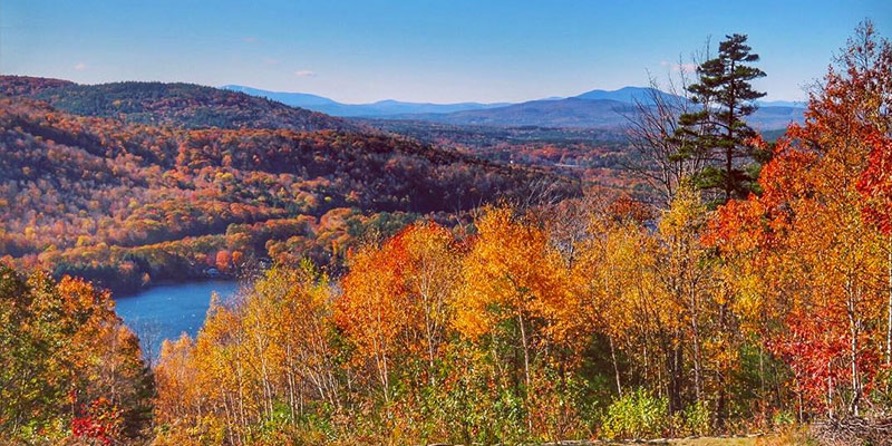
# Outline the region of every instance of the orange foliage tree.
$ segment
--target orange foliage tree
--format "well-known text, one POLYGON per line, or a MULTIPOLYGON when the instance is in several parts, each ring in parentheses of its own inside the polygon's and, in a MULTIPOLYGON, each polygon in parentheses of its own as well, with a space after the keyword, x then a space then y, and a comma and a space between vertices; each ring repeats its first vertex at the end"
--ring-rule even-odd
POLYGON ((877 39, 871 23, 864 23, 819 88, 811 93, 804 126, 791 126, 789 138, 777 144, 774 160, 765 167, 760 180, 764 195, 724 207, 713 226, 714 242, 724 256, 745 271, 746 286, 738 286, 739 292, 751 291, 746 318, 767 321, 750 325, 761 330, 769 348, 786 361, 794 373, 796 392, 801 400, 800 414, 810 407, 832 414, 841 412, 858 415, 876 386, 882 350, 888 350, 888 289, 882 277, 888 276, 888 244, 880 226, 871 221, 872 211, 882 208, 882 185, 875 173, 881 165, 882 137, 890 130, 889 98, 892 93, 892 52, 887 41, 877 39))
MULTIPOLYGON (((454 327, 461 335, 489 354, 498 369, 508 373, 499 379, 507 378, 527 401, 534 392, 534 372, 557 357, 548 355, 557 351, 575 326, 574 312, 577 306, 572 300, 575 296, 570 292, 567 271, 557 250, 552 247, 543 226, 530 215, 518 216, 509 208, 491 208, 476 222, 477 234, 463 263, 463 279, 455 305, 454 327)), ((528 414, 527 425, 532 428, 532 420, 528 414)))
POLYGON ((307 414, 323 406, 335 409, 342 404, 342 384, 338 354, 334 347, 335 327, 332 317, 332 290, 327 278, 307 265, 299 269, 272 267, 236 302, 212 301, 205 324, 194 341, 185 336, 176 341, 165 341, 155 373, 158 386, 156 405, 156 423, 163 427, 155 441, 160 444, 181 444, 209 438, 236 444, 264 441, 278 443, 284 440, 278 437, 259 437, 256 427, 266 423, 278 423, 279 428, 295 424, 307 414), (185 424, 197 429, 177 429, 185 424))
POLYGON ((457 283, 459 271, 456 245, 451 233, 434 223, 418 223, 407 228, 383 244, 380 248, 368 245, 350 258, 350 272, 342 279, 343 294, 336 304, 336 320, 347 336, 357 347, 357 361, 371 361, 386 401, 391 399, 390 382, 395 363, 411 366, 419 360, 427 363, 425 374, 431 382, 435 377, 435 362, 441 357, 451 312, 451 292, 457 283))

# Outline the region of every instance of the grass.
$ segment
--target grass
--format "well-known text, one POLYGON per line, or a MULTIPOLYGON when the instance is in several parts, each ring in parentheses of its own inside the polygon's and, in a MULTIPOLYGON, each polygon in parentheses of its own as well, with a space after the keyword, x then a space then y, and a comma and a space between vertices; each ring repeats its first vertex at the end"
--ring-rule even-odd
POLYGON ((667 443, 672 446, 816 446, 816 443, 808 435, 806 429, 799 428, 783 432, 769 434, 761 437, 737 437, 733 438, 705 437, 693 439, 679 439, 671 440, 667 443))
POLYGON ((757 438, 725 438, 703 437, 701 438, 672 440, 667 444, 674 446, 759 446, 760 444, 757 438))
POLYGON ((759 437, 708 437, 677 439, 668 439, 663 442, 658 441, 628 442, 596 443, 594 444, 609 446, 634 445, 644 445, 693 446, 817 446, 817 443, 807 435, 807 430, 803 428, 799 428, 777 433, 774 433, 759 437))

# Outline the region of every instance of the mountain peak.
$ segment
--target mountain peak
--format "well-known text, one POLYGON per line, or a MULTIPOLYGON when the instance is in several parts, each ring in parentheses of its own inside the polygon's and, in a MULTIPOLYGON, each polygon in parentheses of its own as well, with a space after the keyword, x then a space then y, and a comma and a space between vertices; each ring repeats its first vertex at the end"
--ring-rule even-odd
POLYGON ((226 85, 219 88, 226 90, 242 93, 258 97, 264 97, 288 105, 309 108, 305 106, 312 105, 323 106, 337 105, 338 103, 328 98, 312 94, 292 92, 282 92, 268 91, 240 85, 226 85))
POLYGON ((678 99, 678 97, 650 87, 642 87, 628 86, 619 89, 610 91, 598 89, 583 93, 574 97, 578 99, 591 100, 611 100, 631 104, 637 101, 647 104, 652 104, 654 93, 668 99, 678 99))

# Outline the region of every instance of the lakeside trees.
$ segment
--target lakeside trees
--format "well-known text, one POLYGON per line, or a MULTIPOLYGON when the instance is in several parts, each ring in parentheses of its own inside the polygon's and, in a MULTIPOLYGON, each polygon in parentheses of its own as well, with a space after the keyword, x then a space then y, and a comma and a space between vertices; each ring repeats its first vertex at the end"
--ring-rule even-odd
POLYGON ((152 375, 143 361, 137 338, 115 315, 110 293, 96 290, 90 283, 66 277, 58 282, 39 272, 24 276, 4 266, 0 266, 0 437, 5 442, 58 442, 72 436, 110 444, 144 436, 151 423, 152 375))

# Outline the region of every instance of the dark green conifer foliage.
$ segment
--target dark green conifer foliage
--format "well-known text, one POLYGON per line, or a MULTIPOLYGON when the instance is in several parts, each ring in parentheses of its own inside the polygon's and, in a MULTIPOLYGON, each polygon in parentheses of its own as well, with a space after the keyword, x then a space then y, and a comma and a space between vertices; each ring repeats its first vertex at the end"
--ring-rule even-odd
POLYGON ((752 140, 757 134, 743 119, 756 110, 755 100, 765 96, 765 92, 758 92, 751 87, 750 81, 767 75, 761 70, 747 64, 759 61, 759 56, 751 52, 751 47, 746 45, 747 35, 733 34, 720 43, 718 56, 704 62, 697 67, 698 82, 687 87, 694 102, 703 105, 698 111, 681 115, 679 119, 679 128, 675 136, 680 141, 680 157, 705 156, 709 161, 705 168, 695 175, 694 182, 700 189, 707 191, 717 204, 736 198, 744 198, 751 192, 756 191, 760 163, 767 161, 766 156, 753 146, 752 140))

